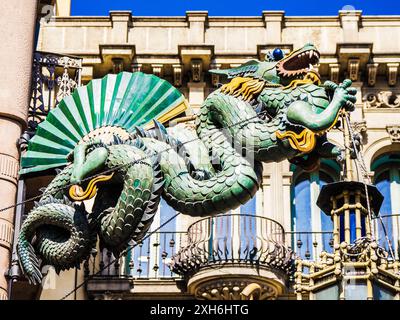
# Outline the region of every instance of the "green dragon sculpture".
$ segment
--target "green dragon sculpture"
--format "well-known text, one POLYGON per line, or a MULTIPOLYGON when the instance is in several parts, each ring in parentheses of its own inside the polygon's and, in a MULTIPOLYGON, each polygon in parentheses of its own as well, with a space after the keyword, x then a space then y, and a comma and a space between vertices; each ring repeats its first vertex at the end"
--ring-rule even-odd
POLYGON ((110 249, 116 256, 127 247, 129 241, 140 241, 151 225, 161 197, 177 211, 194 216, 202 216, 223 213, 242 205, 254 196, 260 184, 262 173, 262 162, 275 162, 287 159, 309 170, 317 168, 319 157, 333 158, 341 155, 341 149, 327 141, 326 132, 334 126, 341 111, 354 109, 356 91, 348 79, 339 85, 329 82, 321 85, 319 75, 311 67, 319 62, 319 53, 313 45, 309 44, 285 57, 275 52, 265 61, 251 61, 237 68, 210 71, 228 77, 230 81, 208 96, 196 117, 195 130, 184 124, 180 124, 166 128, 161 124, 182 113, 187 105, 181 93, 167 82, 152 75, 125 72, 92 81, 61 101, 58 107, 52 110, 29 143, 28 151, 22 158, 22 174, 63 167, 46 189, 22 225, 17 248, 22 270, 31 283, 40 283, 42 276, 40 265, 52 264, 57 272, 77 266, 89 256, 99 237, 100 246, 110 249), (92 205, 81 202, 93 198, 92 205))

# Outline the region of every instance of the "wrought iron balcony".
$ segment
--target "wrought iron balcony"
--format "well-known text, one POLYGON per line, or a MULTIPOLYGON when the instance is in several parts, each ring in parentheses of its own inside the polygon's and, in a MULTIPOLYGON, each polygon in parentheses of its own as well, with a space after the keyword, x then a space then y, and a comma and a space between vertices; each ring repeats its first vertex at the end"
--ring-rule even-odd
POLYGON ((98 299, 102 299, 106 296, 116 299, 121 296, 127 299, 136 295, 161 298, 166 294, 162 291, 158 292, 153 290, 156 283, 159 287, 161 282, 165 291, 172 295, 182 296, 182 292, 180 288, 181 276, 172 272, 169 268, 169 264, 173 255, 181 248, 185 240, 186 232, 157 232, 152 234, 141 242, 136 245, 132 245, 127 254, 116 259, 112 253, 105 249, 94 252, 90 258, 84 263, 84 274, 87 281, 86 290, 90 298, 98 299))
POLYGON ((285 241, 285 235, 283 227, 275 221, 264 217, 248 215, 230 214, 226 214, 214 217, 202 219, 190 226, 188 230, 188 246, 179 252, 173 259, 172 269, 178 273, 185 274, 195 271, 203 266, 214 264, 233 263, 266 264, 287 270, 290 268, 290 256, 289 252, 284 245, 285 241))
POLYGON ((332 252, 333 244, 333 231, 320 231, 316 232, 312 231, 306 231, 304 232, 287 232, 288 245, 291 247, 297 257, 306 260, 313 260, 319 257, 319 255, 323 250, 329 253, 332 252))
POLYGON ((381 218, 373 218, 374 228, 374 235, 378 242, 386 251, 390 253, 392 252, 395 260, 398 260, 400 257, 400 214, 381 214, 381 218))
MULTIPOLYGON (((333 253, 333 232, 329 231, 321 231, 317 232, 313 231, 307 231, 303 232, 286 232, 287 243, 295 253, 297 257, 306 260, 313 260, 317 259, 322 251, 325 251, 329 253, 333 253)), ((391 246, 393 251, 394 259, 399 259, 400 239, 400 214, 381 214, 382 221, 378 218, 373 219, 374 224, 373 225, 374 230, 373 234, 380 246, 384 248, 388 252, 390 252, 389 247, 389 243, 391 246), (383 229, 382 222, 385 227, 385 230, 383 229), (387 235, 386 239, 385 231, 387 235)))
POLYGON ((33 133, 36 129, 37 125, 46 117, 49 111, 53 108, 66 96, 72 93, 75 88, 81 85, 82 58, 38 51, 34 53, 32 73, 32 94, 28 114, 28 125, 29 131, 33 133))
POLYGON ((283 228, 278 222, 264 217, 248 215, 230 214, 226 214, 202 219, 190 226, 188 230, 188 244, 178 252, 172 259, 171 268, 173 272, 183 275, 187 281, 188 291, 199 298, 208 299, 231 299, 240 298, 240 294, 247 290, 243 290, 250 285, 255 285, 260 287, 262 299, 274 299, 284 291, 289 275, 292 271, 293 263, 293 254, 285 245, 285 233, 283 228))
POLYGON ((170 270, 169 266, 172 256, 174 256, 182 245, 186 233, 182 232, 157 232, 152 234, 147 238, 130 249, 127 254, 116 259, 110 250, 104 249, 98 252, 93 252, 91 258, 85 262, 85 275, 88 276, 102 278, 116 278, 143 279, 180 278, 180 276, 170 270))

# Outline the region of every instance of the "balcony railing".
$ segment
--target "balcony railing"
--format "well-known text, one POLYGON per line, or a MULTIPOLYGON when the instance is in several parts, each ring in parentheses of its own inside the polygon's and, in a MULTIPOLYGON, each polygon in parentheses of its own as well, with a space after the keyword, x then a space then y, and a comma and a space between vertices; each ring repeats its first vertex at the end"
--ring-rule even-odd
POLYGON ((333 246, 333 231, 321 231, 317 232, 309 231, 311 232, 304 231, 306 232, 286 232, 288 246, 290 246, 295 253, 297 257, 304 259, 313 260, 317 259, 322 251, 332 252, 333 246))
POLYGON ((179 278, 180 276, 172 272, 168 267, 172 256, 176 254, 178 250, 182 247, 186 233, 182 232, 157 232, 152 234, 147 238, 134 247, 125 255, 116 260, 112 252, 105 249, 101 251, 93 253, 89 260, 84 264, 86 276, 93 275, 97 277, 112 277, 116 278, 121 277, 135 279, 149 279, 172 278, 179 278))
POLYGON ((381 214, 382 221, 378 218, 373 219, 374 225, 375 237, 378 241, 379 245, 386 249, 386 251, 390 252, 389 247, 389 243, 393 251, 394 258, 399 260, 400 256, 399 254, 400 248, 400 214, 381 214), (386 239, 385 230, 387 235, 388 239, 386 239), (385 228, 383 228, 382 223, 383 223, 385 228))
POLYGON ((228 263, 233 264, 245 264, 261 266, 280 269, 286 272, 291 271, 292 259, 292 252, 285 247, 285 233, 283 227, 277 222, 271 219, 259 216, 232 214, 226 214, 202 219, 190 226, 188 232, 188 243, 186 247, 178 252, 173 258, 172 265, 172 270, 179 274, 191 274, 203 267, 228 263))
POLYGON ((35 131, 37 126, 47 115, 49 111, 53 108, 66 96, 72 93, 75 88, 81 85, 82 58, 38 51, 34 53, 32 72, 32 91, 31 100, 28 113, 28 127, 31 134, 35 131))

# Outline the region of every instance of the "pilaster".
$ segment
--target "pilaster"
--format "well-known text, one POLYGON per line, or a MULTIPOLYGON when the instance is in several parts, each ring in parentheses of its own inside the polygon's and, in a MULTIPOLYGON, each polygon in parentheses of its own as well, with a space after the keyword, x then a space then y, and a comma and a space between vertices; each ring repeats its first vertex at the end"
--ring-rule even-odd
POLYGON ((284 18, 285 12, 283 11, 263 11, 262 14, 265 25, 266 31, 266 41, 269 43, 280 44, 282 41, 281 37, 284 18))
POLYGON ((204 44, 205 42, 205 32, 206 24, 208 16, 208 11, 187 11, 186 14, 187 19, 189 27, 188 42, 191 44, 204 44))
MULTIPOLYGON (((7 207, 15 204, 19 158, 19 151, 17 145, 17 141, 21 135, 23 129, 26 125, 28 107, 29 103, 32 68, 32 55, 34 44, 34 37, 37 1, 27 0, 21 0, 16 2, 4 1, 0 3, 0 10, 3 15, 0 24, 1 30, 12 30, 12 32, 1 32, 0 40, 2 44, 0 51, 0 58, 3 64, 0 82, 0 191, 1 207, 7 207)), ((5 275, 9 268, 14 225, 14 207, 0 212, 0 299, 7 299, 8 287, 5 275)))

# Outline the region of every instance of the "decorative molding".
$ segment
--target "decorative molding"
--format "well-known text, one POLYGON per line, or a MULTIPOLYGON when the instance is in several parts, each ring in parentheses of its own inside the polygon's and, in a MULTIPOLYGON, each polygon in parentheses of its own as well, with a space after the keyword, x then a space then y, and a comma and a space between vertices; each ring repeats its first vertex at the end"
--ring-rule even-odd
POLYGON ((71 94, 74 89, 81 85, 82 62, 82 58, 61 55, 37 51, 34 54, 32 68, 32 86, 31 99, 28 111, 28 130, 34 132, 39 124, 47 115, 50 110, 58 105, 59 102, 67 95, 71 94), (63 68, 63 72, 60 76, 57 66, 63 68))
POLYGON ((152 73, 156 76, 160 78, 163 76, 163 65, 161 64, 153 64, 151 65, 152 71, 152 73))
POLYGON ((396 125, 392 126, 387 126, 386 129, 388 133, 392 143, 400 143, 400 127, 399 125, 396 125))
POLYGON ((10 249, 12 244, 14 231, 13 224, 9 222, 10 221, 4 219, 0 219, 0 246, 2 246, 8 249, 10 249))
POLYGON ((376 83, 377 73, 378 68, 379 64, 377 63, 369 63, 371 64, 367 64, 367 68, 368 84, 370 86, 375 86, 376 83))
POLYGON ((340 64, 335 63, 333 64, 329 64, 329 75, 330 81, 337 83, 339 82, 340 66, 340 64))
POLYGON ((258 283, 251 280, 243 279, 239 279, 235 280, 217 280, 205 283, 197 288, 195 295, 197 299, 214 300, 275 300, 278 296, 278 290, 271 286, 265 284, 261 281, 258 283))
POLYGON ((353 81, 358 81, 359 77, 360 63, 360 59, 349 59, 348 62, 348 77, 353 81))
POLYGON ((0 178, 6 179, 11 181, 14 183, 16 183, 18 175, 19 165, 19 161, 14 158, 8 155, 4 154, 0 154, 0 178))
POLYGON ((381 91, 377 93, 369 93, 365 95, 363 99, 366 103, 366 107, 369 108, 400 108, 400 95, 396 94, 391 91, 381 91))
POLYGON ((57 104, 66 96, 72 94, 73 90, 75 90, 78 85, 78 84, 75 79, 70 78, 67 67, 65 68, 63 73, 61 77, 57 77, 57 83, 59 87, 56 98, 57 104))
POLYGON ((131 68, 133 73, 136 72, 141 72, 142 70, 142 64, 134 62, 133 64, 132 62, 131 68))
POLYGON ((365 119, 364 121, 354 122, 352 122, 352 127, 354 132, 362 134, 367 132, 367 125, 365 119))
POLYGON ((400 64, 398 63, 389 63, 387 64, 387 68, 388 76, 387 74, 388 80, 388 85, 390 86, 394 86, 397 84, 398 70, 400 64))
POLYGON ((351 124, 353 131, 354 135, 353 136, 355 146, 360 152, 361 146, 361 145, 365 145, 367 142, 367 124, 365 120, 361 121, 351 122, 351 124))
POLYGON ((8 296, 7 291, 5 288, 0 287, 0 300, 8 300, 8 296))
POLYGON ((186 247, 181 247, 179 251, 175 255, 171 257, 171 263, 170 267, 172 271, 178 274, 183 275, 195 274, 202 268, 207 267, 215 261, 223 262, 226 265, 241 257, 241 266, 252 265, 256 263, 265 268, 269 268, 281 273, 288 275, 292 273, 293 259, 293 252, 286 247, 284 241, 284 232, 283 228, 280 224, 273 220, 257 216, 249 218, 251 222, 247 222, 237 215, 231 215, 227 214, 222 216, 217 216, 201 220, 191 225, 188 231, 188 236, 189 242, 186 247), (274 233, 257 233, 257 243, 252 243, 253 239, 253 234, 243 235, 241 239, 242 243, 251 243, 251 249, 242 247, 236 248, 227 248, 224 242, 218 242, 214 244, 212 249, 208 247, 208 240, 212 236, 208 227, 211 224, 220 226, 226 223, 230 219, 231 227, 229 231, 222 228, 215 231, 219 238, 233 238, 233 233, 240 229, 242 223, 250 223, 254 225, 262 224, 266 230, 274 230, 274 233), (248 250, 252 252, 249 256, 248 250))
POLYGON ((123 71, 124 71, 124 63, 122 58, 112 58, 112 70, 113 74, 117 74, 123 71))
POLYGON ((191 62, 191 71, 192 79, 190 79, 194 82, 199 82, 201 81, 202 67, 202 60, 200 59, 192 59, 191 62))
POLYGON ((174 64, 173 66, 172 64, 173 72, 174 86, 178 87, 182 86, 182 65, 180 64, 174 64))
MULTIPOLYGON (((214 87, 217 87, 219 83, 220 78, 219 75, 215 74, 211 74, 211 82, 214 87)), ((217 70, 221 68, 221 64, 213 63, 210 65, 210 69, 215 69, 217 70)))

